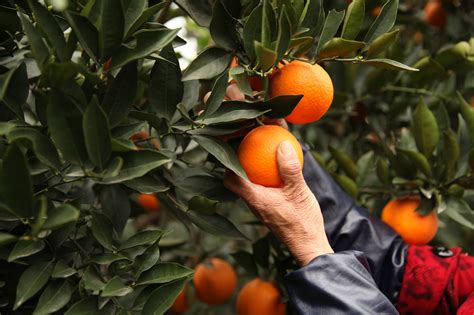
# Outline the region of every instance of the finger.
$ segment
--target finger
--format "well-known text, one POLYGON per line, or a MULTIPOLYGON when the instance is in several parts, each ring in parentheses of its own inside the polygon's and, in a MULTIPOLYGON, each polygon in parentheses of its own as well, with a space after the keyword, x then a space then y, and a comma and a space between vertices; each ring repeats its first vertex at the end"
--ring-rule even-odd
POLYGON ((210 91, 206 93, 203 99, 205 104, 206 102, 207 104, 207 102, 211 94, 211 91, 210 91))
POLYGON ((227 87, 226 94, 226 98, 228 98, 230 100, 234 100, 241 101, 245 100, 245 95, 241 92, 236 83, 232 83, 227 87))
POLYGON ((285 186, 298 186, 305 183, 302 173, 302 169, 301 164, 298 158, 293 146, 289 141, 283 141, 279 146, 277 152, 277 158, 279 169, 280 175, 285 186))

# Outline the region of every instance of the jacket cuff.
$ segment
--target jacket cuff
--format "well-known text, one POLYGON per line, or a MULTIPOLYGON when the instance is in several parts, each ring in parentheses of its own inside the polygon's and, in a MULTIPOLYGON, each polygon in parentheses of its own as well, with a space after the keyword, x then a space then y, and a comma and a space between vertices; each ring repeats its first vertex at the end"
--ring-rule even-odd
POLYGON ((307 265, 286 275, 284 281, 288 291, 291 306, 296 314, 322 314, 343 313, 372 314, 376 313, 393 314, 399 314, 394 306, 378 288, 370 273, 370 265, 361 251, 344 251, 336 253, 318 256, 307 265))

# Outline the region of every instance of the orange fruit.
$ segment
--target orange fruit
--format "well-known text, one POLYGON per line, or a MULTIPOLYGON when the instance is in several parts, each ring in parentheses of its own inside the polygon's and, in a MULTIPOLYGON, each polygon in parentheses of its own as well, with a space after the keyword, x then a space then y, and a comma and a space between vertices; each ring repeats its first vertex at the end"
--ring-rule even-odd
POLYGON ((425 5, 424 10, 424 14, 425 22, 430 25, 436 27, 440 28, 444 28, 445 27, 447 18, 445 9, 444 9, 442 4, 440 0, 429 0, 427 4, 425 5))
POLYGON ((382 221, 389 225, 393 229, 402 237, 405 242, 414 245, 423 245, 428 243, 433 239, 437 232, 438 228, 438 218, 435 211, 430 212, 428 215, 422 215, 415 211, 418 207, 420 202, 419 198, 411 197, 412 198, 399 199, 395 199, 389 202, 384 208, 382 212, 382 221))
POLYGON ((296 95, 300 94, 304 95, 290 115, 285 118, 288 121, 295 124, 305 124, 319 120, 328 110, 332 102, 334 94, 334 90, 332 81, 328 73, 318 64, 312 65, 308 63, 300 61, 292 61, 284 66, 271 77, 270 82, 270 93, 271 97, 283 95, 296 95))
POLYGON ((254 183, 269 187, 281 187, 283 183, 280 176, 277 158, 277 149, 280 143, 286 140, 290 141, 296 152, 303 167, 303 154, 301 146, 295 137, 289 131, 282 127, 274 125, 264 125, 254 129, 247 134, 242 141, 238 149, 238 158, 249 179, 254 183))
POLYGON ((382 7, 383 6, 379 5, 375 7, 374 7, 371 12, 372 16, 376 17, 379 16, 382 9, 382 7))
POLYGON ((187 283, 182 291, 179 294, 170 309, 172 313, 181 313, 186 312, 189 308, 189 303, 187 297, 187 293, 189 288, 187 283))
POLYGON ((158 198, 153 194, 143 194, 143 193, 138 196, 137 201, 140 206, 145 210, 149 212, 155 212, 160 210, 161 206, 161 205, 158 198))
POLYGON ((252 315, 256 314, 261 315, 284 315, 286 312, 286 304, 281 302, 281 298, 280 293, 275 283, 265 281, 259 278, 257 278, 244 285, 238 294, 236 306, 238 315, 252 315))
POLYGON ((235 270, 231 264, 219 258, 211 258, 202 263, 201 263, 196 266, 193 281, 196 293, 196 297, 202 302, 212 305, 217 305, 225 303, 232 295, 237 285, 237 276, 235 270))

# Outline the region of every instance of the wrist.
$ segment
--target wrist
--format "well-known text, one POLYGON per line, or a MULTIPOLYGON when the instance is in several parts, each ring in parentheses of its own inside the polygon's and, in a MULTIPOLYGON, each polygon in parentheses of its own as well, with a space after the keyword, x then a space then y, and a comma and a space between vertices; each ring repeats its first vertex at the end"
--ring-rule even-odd
POLYGON ((325 244, 324 244, 312 246, 304 249, 302 249, 296 253, 293 253, 294 256, 299 266, 302 267, 306 266, 308 264, 313 260, 319 256, 327 254, 331 254, 335 252, 334 251, 329 244, 329 243, 325 244))

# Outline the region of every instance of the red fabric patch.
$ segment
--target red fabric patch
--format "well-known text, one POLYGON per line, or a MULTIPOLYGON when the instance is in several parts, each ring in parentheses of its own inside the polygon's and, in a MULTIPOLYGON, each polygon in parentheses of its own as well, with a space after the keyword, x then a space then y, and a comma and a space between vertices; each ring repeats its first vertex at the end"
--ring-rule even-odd
POLYGON ((408 249, 407 262, 404 273, 402 285, 400 292, 397 308, 401 314, 415 314, 419 315, 428 314, 454 314, 462 309, 465 314, 474 314, 474 308, 473 301, 469 301, 470 305, 463 305, 467 299, 474 291, 474 257, 468 256, 462 253, 460 248, 451 248, 452 255, 448 257, 442 257, 436 254, 432 247, 428 246, 410 246, 408 249))

